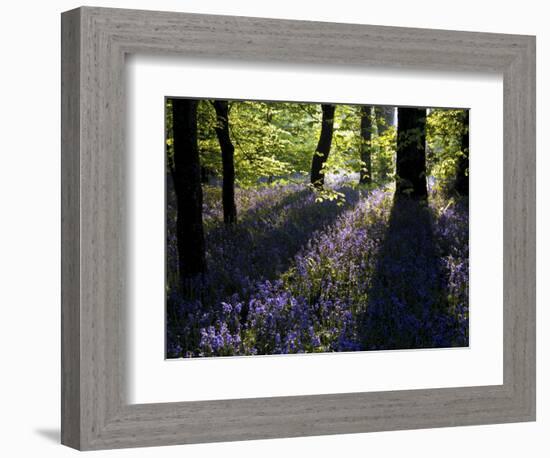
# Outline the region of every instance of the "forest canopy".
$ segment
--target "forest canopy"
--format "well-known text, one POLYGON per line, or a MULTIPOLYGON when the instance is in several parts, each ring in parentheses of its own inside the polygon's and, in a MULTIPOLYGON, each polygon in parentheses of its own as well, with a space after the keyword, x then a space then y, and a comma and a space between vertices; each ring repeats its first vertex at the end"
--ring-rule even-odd
MULTIPOLYGON (((312 151, 316 149, 322 125, 322 110, 320 104, 287 102, 228 101, 229 129, 235 149, 235 185, 246 188, 262 184, 287 183, 291 178, 307 177, 310 172, 312 151)), ((456 176, 458 165, 463 154, 461 149, 466 109, 428 109, 426 121, 427 173, 435 179, 439 185, 449 190, 456 176)), ((363 105, 336 105, 334 120, 334 132, 330 155, 324 166, 327 175, 340 175, 350 178, 361 172, 365 165, 360 156, 365 141, 360 132, 363 105)), ((366 147, 372 151, 372 180, 375 185, 384 185, 395 178, 396 119, 397 107, 368 107, 370 138, 366 147)), ((197 111, 198 141, 203 179, 222 179, 222 158, 215 130, 217 121, 213 100, 199 100, 197 111)), ((173 164, 172 98, 166 100, 167 149, 169 166, 173 164)))

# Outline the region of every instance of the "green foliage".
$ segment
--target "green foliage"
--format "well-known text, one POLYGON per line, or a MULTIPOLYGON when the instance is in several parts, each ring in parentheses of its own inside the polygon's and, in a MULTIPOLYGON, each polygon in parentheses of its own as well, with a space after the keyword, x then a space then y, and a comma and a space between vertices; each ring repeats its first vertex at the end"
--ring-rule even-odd
POLYGON ((359 171, 363 165, 360 158, 361 139, 360 132, 360 106, 350 105, 337 105, 335 112, 333 140, 329 157, 323 168, 324 175, 337 175, 342 180, 359 171))
MULTIPOLYGON (((378 134, 372 138, 373 155, 372 153, 373 178, 375 183, 379 185, 383 185, 394 179, 395 173, 395 157, 397 133, 395 126, 387 126, 385 130, 381 135, 378 134)), ((383 119, 377 118, 379 123, 386 123, 383 119)))
POLYGON ((237 183, 245 187, 255 185, 259 179, 266 178, 271 181, 274 177, 286 175, 290 172, 289 164, 278 154, 288 146, 289 140, 289 135, 285 130, 280 128, 272 122, 271 106, 263 102, 231 102, 229 111, 230 133, 235 146, 235 166, 237 183))
MULTIPOLYGON (((361 105, 338 105, 336 109, 333 140, 331 152, 324 168, 325 173, 331 175, 340 175, 342 180, 348 180, 350 176, 358 174, 366 166, 361 159, 362 138, 360 129, 361 121, 361 105)), ((367 146, 371 151, 372 175, 374 185, 382 185, 393 179, 395 166, 396 131, 395 126, 388 126, 382 115, 372 109, 371 116, 371 139, 367 146)))
MULTIPOLYGON (((320 203, 326 201, 332 202, 336 202, 337 206, 341 207, 345 205, 345 201, 346 197, 344 193, 334 188, 330 187, 319 187, 310 183, 306 186, 315 194, 315 202, 320 203)), ((353 187, 353 185, 350 186, 353 187)))
POLYGON ((448 190, 452 184, 456 175, 457 165, 460 157, 466 153, 462 151, 462 137, 464 130, 468 126, 464 126, 465 110, 433 109, 428 114, 426 126, 427 156, 427 174, 436 178, 436 185, 442 190, 448 190))
MULTIPOLYGON (((230 135, 235 148, 235 157, 236 183, 241 187, 249 187, 261 182, 273 183, 278 182, 288 182, 290 177, 308 173, 320 128, 317 121, 321 111, 316 105, 278 102, 266 102, 237 101, 229 103, 229 113, 230 135)), ((210 101, 202 100, 199 105, 199 148, 201 155, 201 162, 208 170, 212 176, 221 178, 221 153, 215 132, 216 120, 215 112, 210 101)))
MULTIPOLYGON (((237 186, 247 188, 260 184, 283 184, 306 181, 310 171, 312 158, 315 153, 321 128, 321 104, 280 102, 230 101, 229 106, 230 136, 235 148, 234 156, 237 186)), ((456 174, 457 163, 462 153, 461 146, 465 110, 431 109, 427 118, 427 174, 436 177, 436 182, 442 189, 450 185, 456 174)), ((322 170, 333 181, 355 183, 359 173, 365 166, 361 159, 362 138, 360 129, 361 105, 336 105, 333 139, 329 157, 322 170)), ((371 150, 373 186, 381 186, 393 181, 395 176, 396 127, 389 124, 379 109, 371 111, 371 139, 368 146, 371 150)), ((198 138, 201 166, 208 176, 219 182, 222 177, 221 152, 215 129, 217 121, 215 111, 211 100, 200 100, 197 112, 198 138)), ((173 168, 173 135, 172 102, 167 98, 165 116, 167 159, 167 168, 173 168)), ((341 200, 339 196, 329 189, 315 191, 319 200, 341 200)))

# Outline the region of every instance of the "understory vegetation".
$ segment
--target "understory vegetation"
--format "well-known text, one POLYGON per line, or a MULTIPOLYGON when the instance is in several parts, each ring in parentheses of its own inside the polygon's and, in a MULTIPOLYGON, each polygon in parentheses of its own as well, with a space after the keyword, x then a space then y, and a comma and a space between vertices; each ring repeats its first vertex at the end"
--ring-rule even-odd
MULTIPOLYGON (((304 186, 267 186, 238 192, 239 211, 243 215, 239 226, 228 231, 214 210, 208 217, 207 254, 211 266, 204 278, 196 281, 193 298, 183 297, 174 289, 168 297, 169 357, 311 352, 461 346, 468 345, 468 203, 444 200, 432 192, 429 206, 420 204, 404 208, 392 207, 393 189, 367 191, 346 189, 346 204, 340 207, 334 202, 315 203, 315 195, 304 186)), ((168 245, 169 263, 175 270, 177 252, 174 238, 168 245)))

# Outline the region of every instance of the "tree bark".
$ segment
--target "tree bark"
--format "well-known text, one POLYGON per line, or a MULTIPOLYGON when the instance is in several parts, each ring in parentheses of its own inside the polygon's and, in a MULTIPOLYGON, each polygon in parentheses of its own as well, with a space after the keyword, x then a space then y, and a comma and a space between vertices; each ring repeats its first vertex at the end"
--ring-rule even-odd
POLYGON ((334 105, 325 104, 321 105, 322 111, 322 122, 321 131, 317 147, 312 159, 311 174, 310 178, 312 184, 317 187, 323 187, 325 175, 322 169, 329 156, 332 141, 333 133, 335 107, 334 105))
POLYGON ((173 108, 174 146, 174 185, 177 202, 177 239, 179 274, 182 282, 205 272, 206 268, 205 251, 205 242, 202 215, 202 208, 203 200, 201 182, 201 172, 197 136, 197 109, 198 101, 189 99, 174 99, 172 103, 173 108))
POLYGON ((222 158, 223 175, 222 190, 222 196, 224 223, 231 224, 237 222, 237 212, 235 202, 235 194, 234 187, 235 180, 234 157, 234 146, 231 140, 229 130, 229 109, 227 101, 217 100, 213 102, 217 117, 217 122, 215 130, 217 135, 221 150, 222 158))
POLYGON ((426 109, 410 108, 398 108, 398 127, 397 146, 396 169, 396 197, 407 197, 418 200, 427 200, 426 165, 426 109))
POLYGON ((372 184, 372 172, 371 145, 373 125, 372 124, 372 107, 368 106, 361 106, 361 119, 360 123, 361 139, 360 156, 362 163, 359 182, 362 184, 372 184))
POLYGON ((462 154, 458 161, 457 168, 457 172, 455 184, 455 191, 462 196, 469 196, 469 179, 468 175, 469 161, 469 110, 465 110, 464 113, 463 130, 461 144, 461 150, 462 154))

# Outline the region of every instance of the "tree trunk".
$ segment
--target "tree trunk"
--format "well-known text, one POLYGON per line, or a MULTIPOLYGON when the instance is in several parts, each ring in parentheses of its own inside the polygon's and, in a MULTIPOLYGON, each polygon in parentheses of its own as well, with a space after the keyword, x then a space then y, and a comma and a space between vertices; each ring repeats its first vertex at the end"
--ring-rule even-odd
POLYGON ((201 166, 201 183, 206 184, 210 183, 209 182, 210 177, 211 173, 209 169, 207 167, 201 166))
POLYGON ((334 105, 325 104, 321 105, 322 111, 322 122, 321 131, 316 151, 313 156, 311 170, 311 183, 317 187, 323 187, 324 183, 324 173, 322 169, 329 156, 332 141, 333 133, 335 107, 334 105))
POLYGON ((469 161, 469 110, 465 110, 464 113, 463 129, 461 147, 462 154, 459 158, 457 166, 457 172, 455 184, 455 189, 458 194, 462 196, 469 196, 469 179, 468 175, 469 161))
POLYGON ((234 192, 235 173, 234 166, 234 146, 231 140, 229 130, 229 110, 227 101, 218 100, 213 102, 217 117, 217 122, 215 130, 217 135, 221 150, 222 156, 223 176, 222 191, 222 198, 224 219, 224 223, 228 224, 235 223, 237 219, 237 212, 235 203, 234 192))
MULTIPOLYGON (((376 123, 378 137, 384 135, 388 128, 395 124, 395 107, 389 106, 381 106, 375 107, 376 123)), ((391 174, 392 165, 388 159, 380 155, 379 158, 377 170, 377 177, 380 183, 384 183, 388 181, 390 172, 391 174)), ((395 150, 396 146, 394 144, 392 150, 395 150)), ((376 153, 381 153, 380 148, 376 153)))
POLYGON ((202 203, 201 172, 197 136, 197 109, 198 101, 187 99, 173 99, 174 151, 174 185, 177 201, 177 240, 179 271, 181 281, 187 280, 205 272, 206 268, 205 253, 205 244, 202 215, 202 203))
POLYGON ((383 106, 379 107, 375 107, 375 111, 377 123, 378 135, 383 135, 386 130, 394 124, 394 115, 395 111, 394 107, 388 106, 383 106))
POLYGON ((396 197, 402 197, 407 196, 414 199, 421 200, 427 199, 426 169, 426 109, 410 108, 398 108, 398 127, 397 146, 396 169, 396 197))
POLYGON ((362 163, 359 182, 362 184, 372 184, 372 174, 371 145, 373 125, 372 124, 372 107, 368 106, 361 106, 361 119, 360 123, 361 137, 360 155, 362 163))

